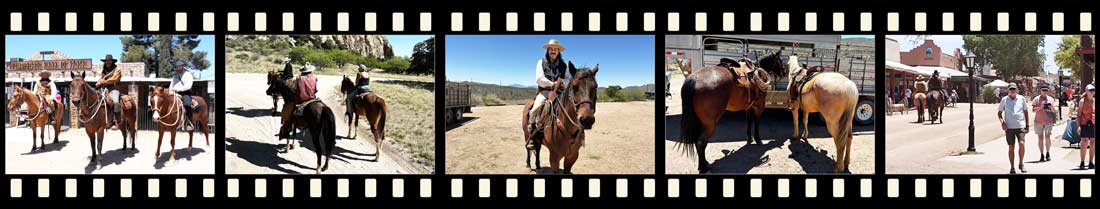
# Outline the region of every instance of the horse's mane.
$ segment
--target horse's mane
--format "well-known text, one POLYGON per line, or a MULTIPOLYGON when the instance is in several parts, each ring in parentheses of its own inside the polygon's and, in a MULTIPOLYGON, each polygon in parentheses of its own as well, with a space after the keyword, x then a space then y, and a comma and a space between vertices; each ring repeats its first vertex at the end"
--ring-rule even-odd
POLYGON ((781 56, 780 57, 781 53, 773 53, 773 54, 760 58, 757 64, 760 68, 762 68, 767 72, 780 75, 785 75, 789 73, 787 69, 783 67, 781 56))

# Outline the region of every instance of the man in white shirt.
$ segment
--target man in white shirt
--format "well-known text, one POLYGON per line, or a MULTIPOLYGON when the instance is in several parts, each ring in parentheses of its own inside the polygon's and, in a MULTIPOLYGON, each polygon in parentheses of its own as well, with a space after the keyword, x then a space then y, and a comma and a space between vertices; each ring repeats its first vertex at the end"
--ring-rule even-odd
POLYGON ((1018 148, 1019 162, 1018 167, 1023 174, 1027 172, 1024 166, 1023 160, 1025 152, 1024 137, 1030 128, 1028 111, 1029 107, 1025 98, 1017 93, 1018 89, 1016 83, 1010 83, 1008 89, 1008 95, 1002 98, 998 107, 998 118, 1001 124, 1002 128, 1006 133, 1006 140, 1009 146, 1008 153, 1010 165, 1010 174, 1015 174, 1016 170, 1014 165, 1016 161, 1014 150, 1018 141, 1020 145, 1018 148))
POLYGON ((186 113, 184 118, 188 120, 188 129, 190 129, 190 124, 191 114, 194 108, 191 96, 192 94, 191 90, 194 78, 193 75, 189 71, 185 70, 186 62, 177 60, 173 62, 176 72, 173 76, 170 84, 169 89, 175 92, 178 96, 182 97, 182 101, 184 105, 186 113))
MULTIPOLYGON (((529 113, 529 128, 538 132, 545 121, 543 117, 550 111, 544 108, 550 90, 556 84, 563 86, 567 86, 573 75, 569 72, 561 54, 566 49, 557 40, 551 39, 548 44, 542 46, 546 51, 545 56, 537 62, 535 79, 539 89, 539 94, 537 94, 532 107, 529 113)), ((527 149, 534 150, 537 139, 528 140, 527 149)))

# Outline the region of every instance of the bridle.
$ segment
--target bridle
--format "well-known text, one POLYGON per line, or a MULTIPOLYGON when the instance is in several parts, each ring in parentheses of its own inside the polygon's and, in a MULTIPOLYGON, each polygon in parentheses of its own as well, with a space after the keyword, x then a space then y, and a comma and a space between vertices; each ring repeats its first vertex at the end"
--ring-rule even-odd
MULTIPOLYGON (((94 110, 91 116, 85 118, 85 113, 82 108, 81 115, 78 119, 83 123, 93 120, 98 114, 101 109, 106 109, 105 107, 106 97, 100 96, 98 100, 94 103, 86 103, 82 107, 89 109, 94 110)), ((95 89, 92 89, 90 85, 85 82, 81 81, 84 84, 77 98, 81 100, 75 101, 79 107, 81 103, 84 99, 87 99, 89 93, 86 91, 92 91, 93 94, 95 89)), ((108 124, 108 118, 104 117, 105 124, 108 124)))

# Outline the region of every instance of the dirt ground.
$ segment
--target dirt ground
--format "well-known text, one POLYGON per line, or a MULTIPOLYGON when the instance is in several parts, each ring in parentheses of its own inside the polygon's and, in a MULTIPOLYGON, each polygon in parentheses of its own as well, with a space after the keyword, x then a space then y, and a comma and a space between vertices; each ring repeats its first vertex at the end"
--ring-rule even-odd
POLYGON ((62 131, 58 143, 53 143, 52 136, 47 139, 46 149, 31 152, 31 130, 25 127, 5 128, 4 146, 5 152, 5 174, 214 174, 216 168, 214 146, 218 137, 212 132, 210 138, 211 145, 207 145, 203 136, 196 132, 193 147, 188 148, 187 132, 177 132, 175 146, 177 160, 171 161, 168 152, 171 148, 169 134, 165 133, 160 158, 153 159, 157 144, 158 131, 139 131, 136 136, 136 150, 122 150, 122 134, 117 130, 106 130, 100 165, 88 164, 92 153, 90 142, 84 129, 80 128, 62 131))
MULTIPOLYGON (((575 174, 653 174, 655 165, 654 148, 654 101, 645 102, 599 103, 596 115, 596 121, 591 130, 586 130, 585 146, 581 148, 579 158, 571 172, 575 174)), ((464 115, 467 119, 461 124, 446 131, 446 174, 523 174, 530 173, 526 166, 526 153, 521 124, 522 105, 474 107, 471 113, 464 115)), ((549 172, 549 153, 544 146, 541 156, 543 168, 538 169, 540 173, 549 172)))
MULTIPOLYGON (((307 134, 303 134, 293 141, 294 149, 287 153, 280 153, 286 140, 277 140, 274 135, 278 132, 280 122, 278 117, 271 115, 272 99, 263 92, 267 87, 265 74, 227 74, 228 84, 226 109, 226 136, 226 173, 233 174, 312 174, 317 164, 315 150, 307 134)), ((344 108, 339 99, 335 85, 339 85, 341 76, 318 76, 318 95, 336 114, 336 133, 338 138, 335 151, 326 174, 418 174, 431 172, 431 168, 414 162, 413 156, 402 148, 396 147, 390 141, 390 123, 387 123, 387 140, 382 147, 381 158, 376 161, 377 152, 365 122, 361 121, 357 139, 346 139, 348 128, 343 116, 344 108)), ((420 126, 430 132, 433 126, 420 126)), ((280 100, 280 111, 283 104, 280 100)), ((391 118, 400 116, 389 115, 391 118)))
MULTIPOLYGON (((718 130, 710 139, 705 155, 710 165, 711 173, 770 174, 831 173, 835 164, 836 150, 833 140, 829 135, 824 123, 818 114, 811 114, 809 139, 805 140, 789 140, 793 130, 793 121, 791 112, 781 109, 768 109, 760 126, 760 135, 763 140, 763 145, 747 145, 745 131, 748 126, 744 114, 727 112, 720 121, 718 130)), ((684 78, 678 75, 670 78, 672 96, 665 101, 669 106, 665 119, 665 165, 667 174, 697 174, 698 161, 695 155, 684 155, 683 145, 678 142, 680 138, 680 124, 682 108, 679 94, 684 78)), ((875 169, 875 134, 873 125, 863 126, 855 125, 849 169, 852 174, 873 174, 875 169)))

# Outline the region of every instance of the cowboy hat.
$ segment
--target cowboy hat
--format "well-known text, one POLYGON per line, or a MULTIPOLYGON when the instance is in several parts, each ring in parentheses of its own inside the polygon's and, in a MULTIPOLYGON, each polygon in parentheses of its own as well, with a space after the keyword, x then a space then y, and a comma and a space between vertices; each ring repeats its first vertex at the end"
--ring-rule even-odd
POLYGON ((307 64, 308 65, 303 66, 300 70, 301 73, 307 73, 312 72, 317 69, 316 68, 315 66, 307 64))
POLYGON ((43 70, 38 73, 38 75, 41 77, 50 77, 50 73, 46 70, 43 70))
POLYGON ((114 62, 117 62, 117 60, 113 58, 114 57, 110 54, 107 54, 104 59, 101 59, 102 62, 107 62, 105 61, 110 60, 114 62))
POLYGON ((564 51, 567 49, 562 45, 560 44, 558 40, 554 39, 552 39, 546 44, 542 45, 542 48, 547 49, 551 47, 559 48, 560 51, 564 51))

